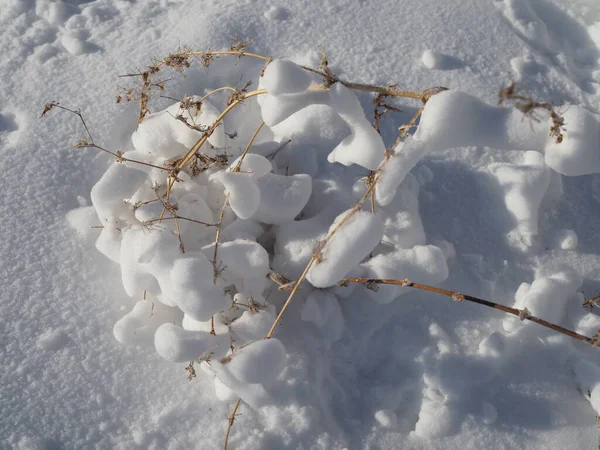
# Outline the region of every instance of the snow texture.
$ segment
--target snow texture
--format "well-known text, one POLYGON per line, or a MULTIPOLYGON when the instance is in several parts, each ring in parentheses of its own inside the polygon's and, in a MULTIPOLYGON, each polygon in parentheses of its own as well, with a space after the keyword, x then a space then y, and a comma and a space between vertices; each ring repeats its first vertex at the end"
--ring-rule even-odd
POLYGON ((598 445, 596 418, 600 411, 600 361, 597 349, 535 324, 477 305, 398 286, 336 285, 343 276, 405 278, 510 305, 592 338, 600 328, 600 317, 589 301, 598 295, 600 167, 600 8, 593 0, 501 0, 494 2, 415 0, 362 2, 360 10, 343 0, 246 2, 0 0, 0 166, 2 170, 0 246, 0 343, 0 449, 87 448, 148 449, 222 447, 226 420, 238 396, 242 401, 228 440, 231 450, 298 448, 321 450, 354 448, 456 450, 465 448, 590 449, 598 445), (372 128, 374 93, 347 88, 353 82, 420 92, 435 85, 451 88, 429 98, 412 136, 392 148, 398 132, 423 105, 419 98, 384 98, 402 112, 391 111, 381 119, 381 136, 372 128), (228 51, 235 35, 255 37, 247 52, 274 57, 270 64, 251 56, 221 55, 204 68, 197 54, 183 75, 168 67, 166 56, 180 46, 228 51), (498 91, 515 79, 517 92, 537 102, 551 102, 564 121, 561 143, 551 134, 552 116, 539 107, 525 115, 508 101, 498 106, 498 91), (319 258, 269 341, 263 340, 288 296, 268 276, 296 281, 315 253, 319 258), (126 103, 127 93, 138 98, 142 79, 134 75, 157 61, 161 65, 148 107, 151 112, 138 124, 138 102, 126 103), (323 246, 331 227, 366 191, 369 170, 381 170, 374 197, 323 246), (168 169, 210 130, 210 135, 167 193, 168 169), (212 128, 228 104, 232 90, 213 91, 224 86, 268 91, 244 101, 212 128), (56 107, 38 120, 42 106, 53 99, 83 114, 89 135, 78 117, 56 107), (321 43, 325 42, 331 79, 303 70, 301 65, 323 71, 321 43), (74 141, 93 143, 133 161, 121 162, 94 147, 72 148, 74 141), (239 158, 261 121, 265 123, 238 169, 239 158))

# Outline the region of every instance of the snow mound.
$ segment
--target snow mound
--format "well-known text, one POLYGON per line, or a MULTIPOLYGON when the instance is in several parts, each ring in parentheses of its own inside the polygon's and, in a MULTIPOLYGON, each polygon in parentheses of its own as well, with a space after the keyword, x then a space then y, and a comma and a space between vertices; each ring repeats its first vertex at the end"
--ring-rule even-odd
MULTIPOLYGON (((313 264, 306 277, 313 286, 320 288, 330 287, 337 283, 366 257, 380 242, 383 235, 383 224, 378 217, 364 211, 349 210, 338 216, 331 226, 329 232, 330 237, 321 252, 320 260, 313 264), (339 225, 344 221, 343 225, 339 225)), ((316 252, 321 251, 317 247, 316 252)))

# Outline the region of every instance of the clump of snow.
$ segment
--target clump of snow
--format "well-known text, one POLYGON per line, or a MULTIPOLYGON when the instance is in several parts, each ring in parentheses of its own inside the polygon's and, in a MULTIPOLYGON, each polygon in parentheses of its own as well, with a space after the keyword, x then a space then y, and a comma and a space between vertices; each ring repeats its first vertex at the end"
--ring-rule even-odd
POLYGON ((424 66, 430 69, 434 69, 439 68, 442 62, 442 58, 440 54, 432 50, 428 49, 423 52, 421 60, 424 66))
POLYGON ((261 202, 260 191, 252 175, 240 172, 217 172, 212 178, 221 182, 229 194, 229 202, 233 210, 240 219, 248 219, 254 215, 258 208, 261 202))
MULTIPOLYGON (((549 276, 537 278, 532 284, 522 283, 516 293, 514 307, 518 309, 527 308, 530 314, 548 321, 552 323, 560 323, 563 319, 566 313, 568 304, 575 291, 581 286, 582 282, 581 276, 577 274, 574 270, 570 269, 557 272, 549 276)), ((521 324, 534 325, 530 322, 521 322, 518 318, 512 317, 506 317, 503 323, 505 330, 510 331, 515 331, 519 328, 521 324)))
POLYGON ((563 229, 558 231, 555 235, 555 241, 558 248, 565 250, 575 250, 578 245, 578 237, 576 233, 572 230, 567 229, 563 229))
POLYGON ((262 78, 262 85, 271 95, 278 96, 284 94, 291 94, 304 92, 309 87, 311 80, 309 73, 291 61, 282 59, 278 59, 271 62, 267 67, 262 78))
POLYGON ((262 383, 268 382, 278 377, 285 366, 286 362, 286 354, 285 347, 278 339, 272 338, 255 341, 246 345, 233 355, 227 367, 232 375, 243 382, 251 384, 262 383))
POLYGON ((258 181, 258 187, 260 194, 261 201, 257 209, 253 215, 254 219, 267 224, 283 224, 291 221, 302 211, 309 199, 312 191, 312 181, 311 177, 305 174, 298 174, 290 176, 285 176, 274 174, 267 174, 258 181))
POLYGON ((375 419, 379 424, 381 426, 385 428, 394 429, 397 424, 397 418, 396 414, 392 411, 388 410, 380 410, 375 413, 375 419))
MULTIPOLYGON (((369 278, 394 279, 407 279, 413 282, 432 285, 442 282, 448 277, 448 269, 444 253, 438 247, 431 245, 417 245, 410 249, 399 249, 390 253, 377 255, 362 265, 366 268, 365 276, 369 278)), ((368 295, 378 303, 386 304, 408 292, 410 288, 392 285, 380 285, 377 291, 367 289, 368 295)))
POLYGON ((170 361, 177 362, 186 362, 208 354, 211 355, 223 355, 228 351, 230 343, 228 335, 211 335, 210 332, 200 331, 185 330, 171 323, 165 323, 158 328, 154 336, 154 344, 157 351, 162 357, 170 361))
POLYGON ((320 288, 330 287, 338 282, 370 253, 381 240, 384 231, 382 222, 378 217, 365 211, 359 211, 349 210, 338 216, 331 226, 329 232, 331 236, 322 250, 317 247, 316 251, 321 253, 320 260, 313 264, 307 275, 307 280, 314 286, 320 288))
POLYGON ((329 162, 338 162, 348 166, 352 164, 357 164, 369 170, 376 170, 383 161, 385 153, 385 146, 379 134, 366 118, 361 106, 353 92, 340 83, 336 83, 330 89, 330 105, 350 128, 351 134, 335 147, 328 157, 329 162))

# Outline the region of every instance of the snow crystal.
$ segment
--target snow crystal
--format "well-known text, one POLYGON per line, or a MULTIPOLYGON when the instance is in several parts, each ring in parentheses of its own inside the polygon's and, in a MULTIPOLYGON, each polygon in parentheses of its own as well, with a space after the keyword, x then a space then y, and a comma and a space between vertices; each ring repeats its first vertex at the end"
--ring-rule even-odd
POLYGON ((272 338, 255 341, 242 347, 232 356, 231 360, 227 365, 229 372, 242 382, 252 384, 269 382, 278 377, 282 371, 286 364, 286 354, 285 347, 278 339, 272 338))
POLYGON ((278 59, 271 62, 267 67, 262 78, 262 85, 271 95, 278 96, 284 94, 291 94, 304 92, 310 86, 311 78, 308 72, 289 60, 278 59))
POLYGON ((378 217, 365 211, 356 211, 350 210, 339 215, 330 228, 329 234, 336 230, 323 249, 316 249, 322 253, 320 262, 314 263, 307 275, 307 280, 314 286, 320 288, 330 287, 337 283, 351 270, 363 260, 377 245, 381 240, 384 231, 383 224, 378 217), (345 220, 347 221, 338 228, 339 224, 345 220), (354 215, 347 219, 348 214, 354 215))

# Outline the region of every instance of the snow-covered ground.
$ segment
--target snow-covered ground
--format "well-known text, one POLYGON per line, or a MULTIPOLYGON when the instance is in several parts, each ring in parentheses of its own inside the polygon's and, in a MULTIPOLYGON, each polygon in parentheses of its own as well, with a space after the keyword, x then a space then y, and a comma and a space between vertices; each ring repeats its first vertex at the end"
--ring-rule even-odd
MULTIPOLYGON (((600 357, 596 349, 491 309, 399 287, 314 290, 309 286, 328 287, 347 274, 386 278, 410 278, 513 306, 591 337, 600 327, 600 316, 580 305, 600 291, 600 6, 594 1, 507 0, 257 1, 0 0, 0 209, 0 447, 24 449, 101 448, 221 448, 236 396, 223 401, 231 389, 244 399, 229 439, 229 449, 590 449, 598 447, 596 415, 600 410, 600 357), (128 314, 142 295, 129 296, 143 277, 122 250, 116 264, 95 249, 101 219, 86 214, 106 200, 133 179, 110 179, 90 194, 114 159, 94 149, 71 147, 86 134, 76 116, 56 110, 39 120, 44 104, 52 100, 82 111, 98 145, 124 151, 155 145, 165 132, 132 135, 138 125, 136 105, 114 103, 117 90, 132 83, 118 75, 136 71, 183 45, 202 50, 228 48, 235 36, 254 38, 251 51, 316 67, 321 59, 318 46, 325 45, 332 71, 345 80, 420 91, 436 85, 452 89, 431 98, 415 136, 389 161, 376 194, 378 218, 362 212, 322 251, 327 258, 312 270, 269 344, 258 342, 242 349, 216 382, 196 364, 197 377, 188 382, 185 363, 166 361, 189 356, 175 326, 163 326, 154 346, 148 329, 131 334, 138 319, 128 314), (512 80, 534 100, 564 103, 565 138, 559 145, 548 133, 547 121, 535 122, 514 109, 497 109, 498 92, 512 80), (270 378, 269 365, 282 372, 258 394, 256 378, 270 378)), ((287 83, 267 73, 268 98, 260 100, 270 139, 288 143, 270 166, 257 156, 244 161, 253 176, 223 172, 214 178, 229 190, 234 213, 274 227, 258 240, 276 254, 270 267, 296 279, 336 216, 353 205, 367 170, 338 163, 377 168, 377 156, 354 151, 358 142, 377 145, 363 119, 372 120, 372 94, 355 93, 366 115, 359 114, 353 94, 338 84, 318 98, 329 106, 312 107, 280 124, 282 99, 275 94, 303 85, 302 75, 287 83), (276 196, 283 186, 293 186, 294 202, 276 196), (294 201, 305 207, 297 221, 294 201), (277 211, 264 207, 279 202, 277 211)), ((207 72, 198 67, 168 84, 165 95, 177 98, 229 83, 244 86, 239 75, 261 70, 255 61, 220 60, 207 72)), ((234 248, 235 236, 253 234, 248 227, 225 233, 222 256, 246 289, 266 271, 258 244, 244 251, 234 248), (247 259, 235 270, 240 254, 247 259)), ((184 312, 201 318, 207 312, 176 300, 209 289, 187 272, 206 263, 200 256, 153 268, 152 277, 176 280, 185 292, 171 302, 184 312)), ((402 98, 382 121, 382 137, 387 146, 420 105, 417 101, 402 98)), ((229 142, 239 154, 260 120, 245 125, 239 118, 239 141, 229 142)), ((264 325, 238 319, 233 332, 247 341, 264 325)), ((162 304, 156 300, 156 310, 140 310, 139 320, 160 320, 162 304)), ((273 291, 268 300, 279 309, 286 294, 273 291)), ((220 204, 208 203, 205 214, 214 214, 220 204)), ((165 108, 174 102, 164 98, 155 104, 165 108)))

